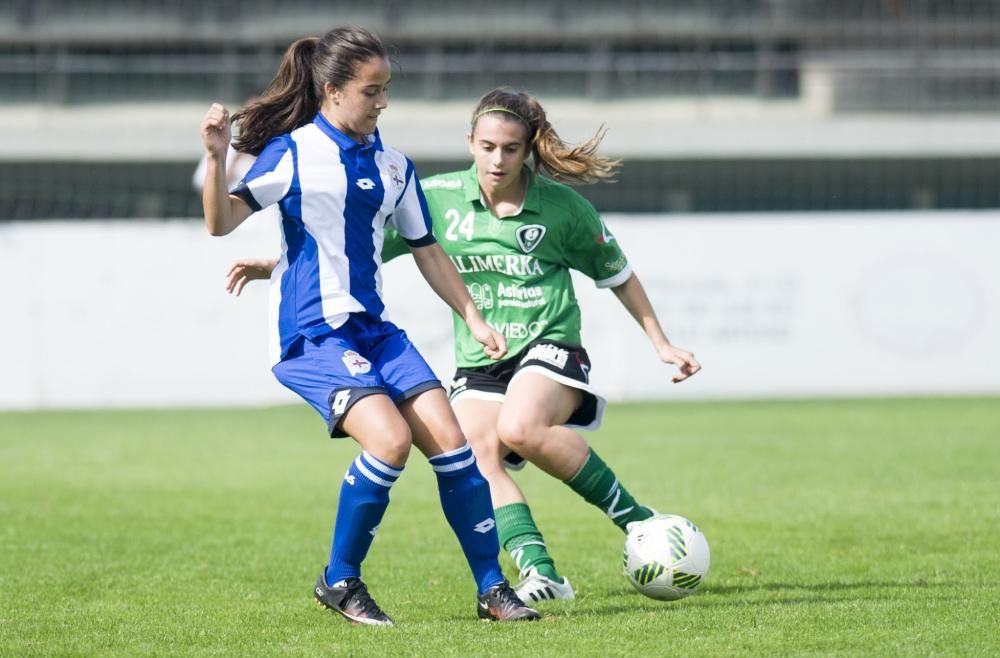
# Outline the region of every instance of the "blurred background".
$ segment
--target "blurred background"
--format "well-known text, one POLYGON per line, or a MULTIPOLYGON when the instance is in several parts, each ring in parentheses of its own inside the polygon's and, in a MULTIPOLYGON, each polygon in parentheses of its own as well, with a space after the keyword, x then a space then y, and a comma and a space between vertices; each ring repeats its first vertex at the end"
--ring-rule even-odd
MULTIPOLYGON (((7 266, 2 343, 7 372, 0 387, 0 407, 254 403, 287 399, 267 373, 264 285, 233 301, 221 289, 230 258, 278 253, 275 226, 248 227, 221 243, 205 235, 191 178, 202 150, 197 125, 210 102, 219 100, 234 108, 267 84, 289 42, 348 22, 375 30, 397 52, 390 106, 380 125, 384 138, 414 159, 421 177, 469 165, 464 136, 476 98, 497 84, 535 93, 564 138, 581 141, 605 124, 604 153, 625 160, 618 183, 579 188, 608 219, 642 276, 671 337, 706 361, 700 381, 671 389, 640 334, 610 296, 580 285, 597 380, 615 397, 1000 393, 1000 299, 1000 185, 1000 4, 994 0, 647 0, 512 0, 498 4, 458 0, 347 2, 336 0, 6 0, 0 4, 0 257, 7 266)), ((389 297, 399 299, 399 319, 447 371, 449 322, 410 271, 399 266, 389 297)))

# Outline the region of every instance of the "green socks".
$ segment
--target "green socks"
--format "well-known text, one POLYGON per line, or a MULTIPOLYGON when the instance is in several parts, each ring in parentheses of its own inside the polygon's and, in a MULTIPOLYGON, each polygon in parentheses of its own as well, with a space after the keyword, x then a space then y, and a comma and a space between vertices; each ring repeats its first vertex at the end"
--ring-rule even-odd
MULTIPOLYGON (((644 520, 653 516, 653 512, 647 507, 638 504, 630 493, 619 482, 614 473, 592 449, 579 472, 567 481, 568 486, 588 502, 604 511, 614 524, 624 531, 628 523, 644 520)), ((500 543, 511 556, 523 576, 529 569, 534 568, 540 574, 553 580, 562 581, 549 554, 541 533, 534 522, 528 505, 524 503, 514 503, 494 509, 500 543)))
POLYGON ((569 487, 588 502, 604 511, 614 524, 624 531, 628 523, 644 520, 654 515, 649 508, 639 505, 625 487, 620 484, 614 473, 595 452, 591 449, 581 469, 570 479, 566 482, 569 487))
POLYGON ((553 559, 549 554, 540 532, 534 522, 528 505, 524 503, 513 503, 495 509, 497 528, 501 545, 511 556, 523 576, 532 566, 541 575, 557 581, 562 581, 555 568, 553 559))

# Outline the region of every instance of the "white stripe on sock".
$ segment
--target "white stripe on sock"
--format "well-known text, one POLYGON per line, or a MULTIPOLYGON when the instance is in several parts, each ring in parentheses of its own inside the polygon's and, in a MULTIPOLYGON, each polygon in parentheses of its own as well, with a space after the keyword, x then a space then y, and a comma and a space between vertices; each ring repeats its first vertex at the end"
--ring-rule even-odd
POLYGON ((396 469, 386 464, 366 451, 363 451, 362 454, 367 464, 387 475, 397 478, 401 475, 403 469, 396 469))
POLYGON ((435 460, 445 459, 459 454, 465 451, 471 451, 471 447, 467 441, 463 446, 455 449, 435 456, 428 460, 432 462, 435 460))
POLYGON ((365 478, 375 483, 390 489, 393 486, 394 482, 382 478, 377 475, 367 468, 360 455, 356 459, 354 463, 355 466, 365 478))
POLYGON ((461 470, 476 462, 474 455, 470 455, 468 459, 458 462, 442 465, 434 465, 433 470, 438 473, 442 473, 461 470))

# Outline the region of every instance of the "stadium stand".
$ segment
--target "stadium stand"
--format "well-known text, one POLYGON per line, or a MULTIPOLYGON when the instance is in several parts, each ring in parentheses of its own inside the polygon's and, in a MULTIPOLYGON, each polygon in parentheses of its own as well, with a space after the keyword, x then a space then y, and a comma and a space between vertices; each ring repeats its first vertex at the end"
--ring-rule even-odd
POLYGON ((186 217, 200 213, 188 179, 201 150, 195 129, 206 104, 218 98, 234 106, 267 82, 288 42, 323 27, 356 22, 378 31, 398 51, 392 108, 382 125, 427 175, 465 163, 461 137, 471 103, 484 91, 500 83, 527 89, 541 97, 568 138, 582 139, 604 122, 609 128, 606 151, 627 160, 620 183, 583 189, 600 209, 645 212, 979 208, 1000 207, 997 176, 1000 165, 1000 5, 988 0, 919 1, 895 0, 713 0, 696 3, 678 1, 517 0, 500 4, 454 0, 359 2, 304 0, 90 0, 7 0, 0 9, 0 219, 186 217))

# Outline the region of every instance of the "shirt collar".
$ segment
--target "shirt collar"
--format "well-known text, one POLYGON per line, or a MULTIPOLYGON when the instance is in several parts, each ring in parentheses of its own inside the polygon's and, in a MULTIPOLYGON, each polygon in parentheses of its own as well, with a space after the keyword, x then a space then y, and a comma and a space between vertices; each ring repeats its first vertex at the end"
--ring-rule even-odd
MULTIPOLYGON (((535 172, 526 164, 523 169, 527 172, 527 186, 521 212, 527 211, 535 213, 540 213, 540 192, 535 172)), ((482 201, 475 164, 473 163, 463 174, 463 185, 465 192, 465 201, 470 203, 482 201)))
POLYGON ((378 130, 377 128, 374 133, 364 136, 365 144, 359 143, 334 126, 323 116, 321 112, 317 112, 314 122, 320 130, 334 141, 341 150, 362 149, 372 147, 379 151, 383 150, 382 144, 378 130))

